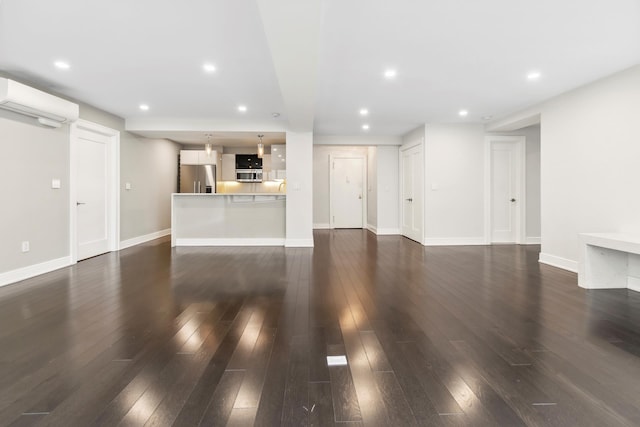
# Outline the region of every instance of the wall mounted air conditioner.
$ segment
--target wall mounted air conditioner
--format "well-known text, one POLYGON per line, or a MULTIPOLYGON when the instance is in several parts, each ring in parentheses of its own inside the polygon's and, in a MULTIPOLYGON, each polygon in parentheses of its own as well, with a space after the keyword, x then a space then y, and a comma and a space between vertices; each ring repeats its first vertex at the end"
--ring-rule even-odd
POLYGON ((74 103, 6 78, 0 78, 0 108, 12 111, 17 113, 36 118, 40 124, 52 127, 60 127, 61 124, 71 122, 77 120, 79 116, 79 105, 74 103))

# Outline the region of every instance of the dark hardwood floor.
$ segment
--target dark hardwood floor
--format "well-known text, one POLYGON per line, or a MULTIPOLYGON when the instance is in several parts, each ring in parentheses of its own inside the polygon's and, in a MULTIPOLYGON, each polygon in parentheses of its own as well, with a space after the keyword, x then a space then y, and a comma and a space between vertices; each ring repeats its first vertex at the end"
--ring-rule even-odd
POLYGON ((576 286, 576 275, 537 263, 539 246, 424 247, 398 236, 379 237, 362 230, 316 231, 314 248, 171 248, 165 239, 84 261, 74 266, 0 289, 0 426, 109 426, 218 426, 334 426, 494 426, 640 426, 640 294, 625 290, 586 291, 576 286), (327 366, 327 356, 346 355, 347 366, 327 366))

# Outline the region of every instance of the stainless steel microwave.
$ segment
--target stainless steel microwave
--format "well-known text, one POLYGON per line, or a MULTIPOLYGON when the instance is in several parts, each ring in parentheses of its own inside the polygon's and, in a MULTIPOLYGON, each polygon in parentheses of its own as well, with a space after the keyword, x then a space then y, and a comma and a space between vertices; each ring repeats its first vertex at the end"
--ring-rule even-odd
POLYGON ((239 182, 263 182, 263 176, 262 169, 236 169, 236 180, 239 182))

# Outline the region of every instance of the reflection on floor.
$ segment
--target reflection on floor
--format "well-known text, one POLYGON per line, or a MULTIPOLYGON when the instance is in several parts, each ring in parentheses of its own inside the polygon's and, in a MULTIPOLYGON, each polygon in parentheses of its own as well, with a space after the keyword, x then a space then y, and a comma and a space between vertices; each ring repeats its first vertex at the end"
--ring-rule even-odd
POLYGON ((575 274, 538 264, 539 246, 424 247, 398 236, 379 237, 362 230, 316 231, 314 248, 171 248, 167 239, 90 259, 71 267, 0 289, 0 425, 234 425, 285 426, 372 425, 395 426, 428 425, 574 425, 587 426, 640 425, 640 295, 627 290, 586 291, 577 287, 575 274))

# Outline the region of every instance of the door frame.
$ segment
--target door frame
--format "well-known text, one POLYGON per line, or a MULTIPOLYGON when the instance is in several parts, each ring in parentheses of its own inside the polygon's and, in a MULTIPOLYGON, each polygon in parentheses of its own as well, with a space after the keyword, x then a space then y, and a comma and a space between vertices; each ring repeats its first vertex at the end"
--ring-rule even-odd
POLYGON ((120 244, 120 151, 120 132, 102 125, 85 120, 80 119, 70 125, 69 163, 69 239, 71 263, 75 264, 78 260, 77 221, 77 155, 76 144, 79 138, 78 132, 82 130, 100 134, 109 138, 108 149, 109 162, 108 175, 108 197, 109 205, 107 213, 109 231, 108 235, 109 243, 109 248, 111 252, 119 250, 120 244))
POLYGON ((516 193, 515 197, 518 202, 516 205, 516 244, 526 244, 526 136, 502 136, 486 136, 484 150, 485 154, 484 183, 484 226, 485 242, 488 246, 492 244, 492 223, 491 219, 492 215, 491 199, 492 193, 492 188, 491 177, 492 167, 491 154, 493 142, 510 143, 514 145, 516 156, 516 193))
POLYGON ((362 180, 363 184, 362 195, 362 229, 367 229, 367 217, 368 203, 367 194, 368 190, 367 173, 367 160, 365 155, 343 153, 330 153, 329 156, 329 228, 334 230, 335 226, 333 210, 334 165, 334 159, 361 159, 363 164, 362 173, 362 180))

